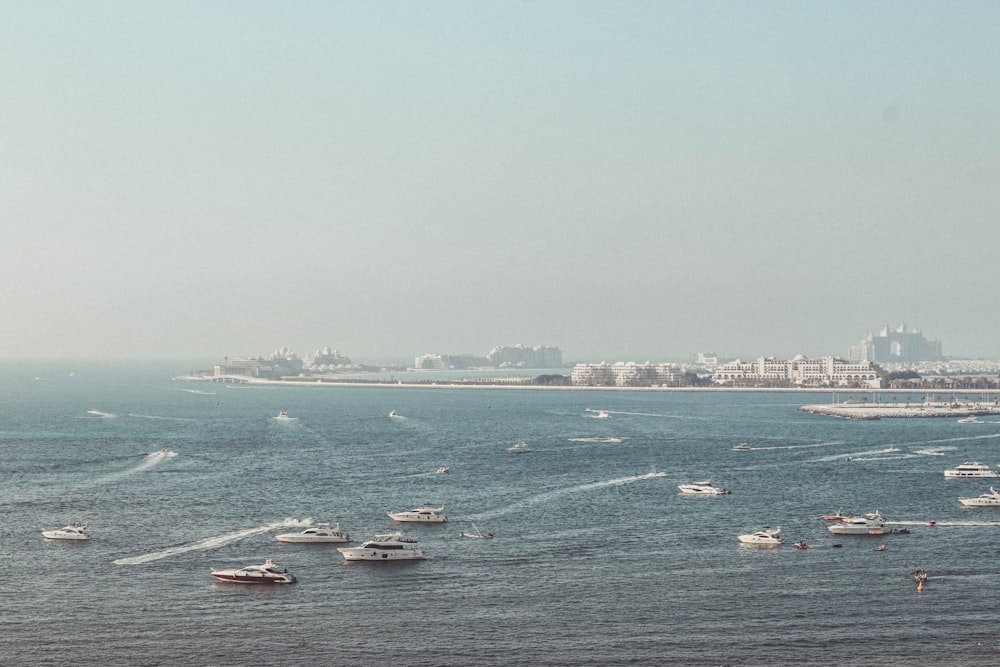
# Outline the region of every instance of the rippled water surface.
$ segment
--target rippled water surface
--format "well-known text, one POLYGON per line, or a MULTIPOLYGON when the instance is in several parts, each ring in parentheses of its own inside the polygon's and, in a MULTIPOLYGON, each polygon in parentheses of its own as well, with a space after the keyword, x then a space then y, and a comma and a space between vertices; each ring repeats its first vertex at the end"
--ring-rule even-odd
POLYGON ((852 422, 801 413, 798 405, 829 398, 794 394, 513 390, 381 387, 232 387, 170 380, 185 369, 148 367, 34 367, 6 366, 0 381, 1 549, 12 575, 5 578, 0 664, 66 665, 664 665, 996 664, 1000 659, 995 591, 1000 581, 1000 509, 961 507, 956 498, 986 492, 990 480, 943 480, 942 470, 970 459, 997 466, 1000 423, 959 424, 949 419, 852 422), (336 520, 359 541, 394 527, 385 513, 426 503, 445 504, 449 524, 402 527, 428 552, 428 560, 414 563, 345 565, 333 546, 278 544, 273 535, 336 520), (296 585, 268 588, 216 583, 208 570, 258 563, 269 557, 299 576, 296 585), (833 536, 819 517, 841 508, 846 512, 881 511, 902 534, 873 537, 833 536), (773 550, 739 546, 736 535, 780 524, 786 544, 773 550), (40 530, 86 521, 93 539, 85 544, 43 540, 40 530), (676 484, 704 479, 732 489, 732 495, 704 498, 678 496, 676 484), (918 593, 910 573, 920 566, 931 573, 925 589, 918 593), (496 534, 493 540, 462 539, 473 525, 496 534), (504 449, 523 439, 531 452, 511 456, 504 449), (297 420, 284 423, 270 419, 283 407, 297 420), (813 546, 805 551, 790 547, 799 538, 813 546), (164 448, 177 456, 148 456, 164 448), (752 451, 731 451, 744 440, 752 451))

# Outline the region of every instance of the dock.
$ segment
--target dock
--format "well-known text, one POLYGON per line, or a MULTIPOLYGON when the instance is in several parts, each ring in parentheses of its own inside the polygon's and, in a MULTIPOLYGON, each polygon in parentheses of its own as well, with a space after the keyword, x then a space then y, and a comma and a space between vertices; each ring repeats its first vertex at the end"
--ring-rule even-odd
POLYGON ((842 403, 802 405, 800 411, 855 420, 874 420, 886 418, 950 418, 959 419, 967 417, 1000 416, 1000 403, 948 402, 898 403, 840 402, 842 403))

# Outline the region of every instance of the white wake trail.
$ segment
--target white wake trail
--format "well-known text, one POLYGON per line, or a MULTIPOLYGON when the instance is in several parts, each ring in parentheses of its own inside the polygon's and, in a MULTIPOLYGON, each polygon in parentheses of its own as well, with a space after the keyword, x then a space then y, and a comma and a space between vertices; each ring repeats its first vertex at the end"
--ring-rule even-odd
POLYGON ((117 559, 111 562, 117 565, 134 565, 147 563, 176 555, 193 551, 214 549, 227 544, 252 536, 282 528, 291 527, 307 527, 312 525, 312 518, 296 519, 288 518, 282 521, 258 527, 236 531, 222 535, 208 538, 189 544, 179 546, 148 554, 117 559))
POLYGON ((613 486, 619 486, 666 476, 665 472, 653 472, 646 474, 624 477, 554 490, 539 494, 503 508, 465 517, 464 520, 474 521, 503 515, 515 511, 524 507, 544 502, 564 495, 613 486))

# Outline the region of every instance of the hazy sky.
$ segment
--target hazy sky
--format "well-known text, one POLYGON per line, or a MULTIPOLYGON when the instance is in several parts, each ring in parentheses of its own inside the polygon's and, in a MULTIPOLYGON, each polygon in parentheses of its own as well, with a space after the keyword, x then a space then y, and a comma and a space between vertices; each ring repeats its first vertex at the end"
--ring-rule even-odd
POLYGON ((327 345, 359 360, 406 359, 424 353, 485 353, 495 345, 555 345, 568 361, 684 360, 709 349, 725 356, 842 355, 868 331, 903 322, 942 342, 947 355, 1000 357, 996 289, 1000 271, 1000 5, 996 2, 178 2, 24 2, 0 3, 0 329, 1 357, 140 357, 205 359, 265 354, 282 345, 304 354, 327 345))

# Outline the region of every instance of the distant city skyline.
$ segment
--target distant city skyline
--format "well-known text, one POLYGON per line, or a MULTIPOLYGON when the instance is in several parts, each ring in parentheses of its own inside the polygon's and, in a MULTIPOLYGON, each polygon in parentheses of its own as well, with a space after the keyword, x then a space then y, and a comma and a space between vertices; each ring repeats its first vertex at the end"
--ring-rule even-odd
POLYGON ((1000 200, 994 172, 1000 149, 999 3, 624 2, 466 3, 258 3, 177 2, 138 6, 100 1, 0 4, 0 61, 8 103, 0 107, 0 218, 5 222, 0 257, 2 359, 204 359, 267 352, 282 344, 308 351, 332 344, 356 361, 406 359, 429 353, 483 353, 499 343, 559 345, 565 360, 684 360, 709 349, 726 358, 840 355, 880 323, 916 322, 953 357, 1000 357, 995 317, 982 299, 999 276, 1000 200))

